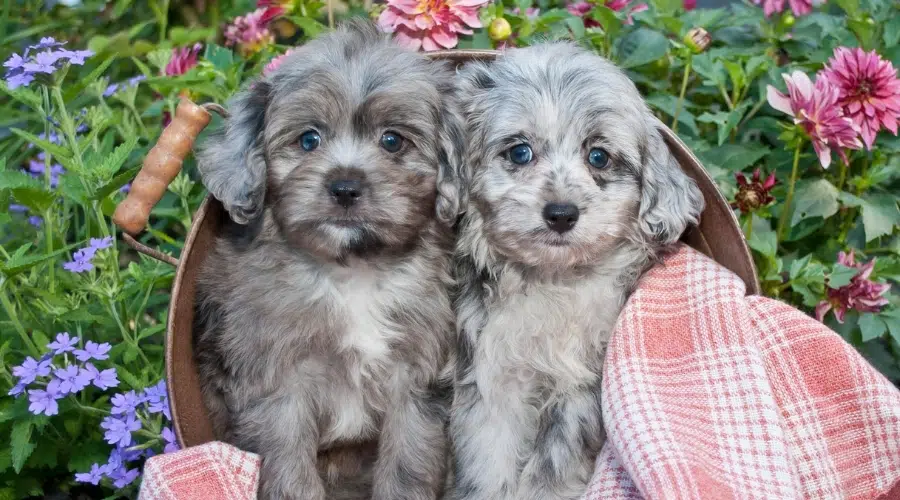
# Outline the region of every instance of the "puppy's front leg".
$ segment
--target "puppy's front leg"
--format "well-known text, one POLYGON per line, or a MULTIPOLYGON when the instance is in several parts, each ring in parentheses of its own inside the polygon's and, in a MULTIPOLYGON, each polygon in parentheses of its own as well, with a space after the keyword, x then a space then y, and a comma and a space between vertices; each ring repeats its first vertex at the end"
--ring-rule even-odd
POLYGON ((379 442, 379 454, 375 467, 373 500, 433 500, 437 498, 443 486, 445 474, 447 440, 444 432, 447 420, 452 393, 449 381, 445 384, 434 383, 426 388, 399 385, 385 414, 379 442))
POLYGON ((526 465, 521 476, 519 497, 552 500, 574 500, 582 497, 592 474, 594 461, 605 439, 600 403, 600 387, 599 383, 563 396, 545 409, 542 413, 534 453, 526 465))
POLYGON ((285 394, 259 401, 239 415, 239 419, 235 423, 235 433, 240 447, 258 452, 262 458, 260 475, 259 498, 263 500, 325 500, 325 489, 317 470, 318 428, 312 404, 292 394, 285 394))

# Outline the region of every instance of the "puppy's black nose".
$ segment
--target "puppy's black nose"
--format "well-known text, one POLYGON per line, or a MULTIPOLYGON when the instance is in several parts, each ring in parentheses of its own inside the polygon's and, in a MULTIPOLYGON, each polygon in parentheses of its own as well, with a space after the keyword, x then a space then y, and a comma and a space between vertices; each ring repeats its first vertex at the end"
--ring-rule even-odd
POLYGON ((579 217, 579 211, 578 207, 571 203, 548 203, 543 210, 543 216, 549 228, 558 233, 562 234, 572 229, 575 225, 579 217))
POLYGON ((330 191, 336 202, 345 208, 348 208, 354 204, 361 195, 362 187, 360 181, 354 180, 336 180, 331 183, 330 187, 330 191))

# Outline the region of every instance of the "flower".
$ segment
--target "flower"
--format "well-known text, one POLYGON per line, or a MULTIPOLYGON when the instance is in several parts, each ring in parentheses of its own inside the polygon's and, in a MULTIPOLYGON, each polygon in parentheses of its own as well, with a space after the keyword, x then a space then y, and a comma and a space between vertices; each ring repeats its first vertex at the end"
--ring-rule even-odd
POLYGON ((25 392, 26 386, 26 384, 19 382, 11 388, 7 395, 11 396, 16 397, 25 392))
POLYGON ((53 372, 58 382, 58 395, 66 395, 72 393, 76 393, 82 390, 90 384, 92 380, 91 373, 74 365, 58 369, 53 372))
POLYGON ((133 415, 138 405, 142 404, 142 400, 133 390, 126 393, 115 394, 111 400, 112 405, 111 413, 114 415, 118 415, 122 414, 127 415, 133 415))
POLYGON ((296 50, 292 48, 286 51, 286 52, 271 59, 269 63, 264 67, 263 71, 263 75, 265 76, 269 75, 275 71, 289 55, 296 50))
POLYGON ((111 368, 101 371, 96 368, 93 364, 88 362, 84 366, 84 370, 90 375, 93 385, 101 390, 105 390, 112 387, 116 387, 119 383, 115 368, 111 368))
POLYGON ((166 76, 174 76, 183 75, 198 64, 199 58, 199 52, 203 45, 197 43, 191 47, 177 48, 172 48, 172 55, 162 73, 166 76))
POLYGON ((735 200, 731 203, 732 208, 739 208, 742 213, 749 213, 769 204, 775 200, 769 193, 776 183, 775 172, 773 171, 764 182, 760 182, 761 174, 761 170, 758 168, 753 172, 752 179, 749 183, 743 173, 739 172, 735 174, 736 179, 738 186, 738 191, 735 196, 735 200))
POLYGON ((170 427, 166 427, 161 431, 161 436, 166 444, 163 451, 165 453, 171 453, 179 450, 180 448, 177 442, 177 439, 175 434, 170 427))
POLYGON ((55 355, 59 355, 67 352, 71 352, 75 350, 75 345, 80 341, 80 337, 71 338, 68 332, 62 332, 57 335, 54 342, 47 344, 47 347, 52 350, 55 355))
MULTIPOLYGON (((567 5, 567 10, 573 15, 584 18, 594 7, 594 4, 582 0, 567 5)), ((616 12, 624 10, 631 2, 631 0, 607 0, 604 4, 606 7, 616 12)), ((648 10, 649 6, 645 3, 641 3, 636 5, 629 9, 625 24, 633 24, 632 14, 634 14, 648 10)), ((600 23, 591 18, 585 18, 584 23, 585 27, 601 27, 600 23)))
MULTIPOLYGON (((762 4, 765 17, 769 17, 775 13, 781 13, 785 8, 786 1, 788 2, 794 15, 799 16, 811 13, 813 5, 813 0, 753 0, 754 4, 758 5, 762 4)), ((816 3, 819 4, 824 3, 824 0, 816 3)))
MULTIPOLYGON (((29 160, 27 170, 30 175, 35 178, 43 178, 46 170, 46 165, 43 159, 43 152, 35 159, 29 160)), ((65 169, 60 164, 53 164, 50 168, 50 184, 51 188, 56 188, 58 185, 60 175, 65 173, 65 169)))
POLYGON ((112 244, 112 237, 106 237, 104 238, 91 238, 88 247, 80 249, 74 253, 72 261, 66 263, 62 266, 70 272, 77 273, 93 270, 94 268, 92 261, 97 251, 109 248, 112 244))
POLYGON ((262 18, 266 20, 266 23, 291 12, 294 10, 294 3, 290 0, 257 0, 257 8, 263 9, 264 11, 262 18))
POLYGON ((35 381, 38 376, 48 376, 51 371, 51 361, 49 358, 38 361, 29 356, 24 361, 20 366, 13 367, 12 374, 19 378, 19 383, 25 384, 29 384, 35 381))
POLYGON ((473 34, 472 28, 479 28, 483 26, 478 16, 478 10, 489 2, 486 0, 387 0, 387 7, 378 18, 378 24, 384 32, 395 33, 395 39, 402 45, 414 50, 432 51, 455 47, 458 42, 458 34, 473 34))
POLYGON ((28 391, 30 405, 28 410, 35 415, 44 414, 48 416, 52 416, 58 414, 58 404, 56 401, 57 394, 51 390, 50 384, 46 390, 34 389, 28 391))
POLYGON ((831 161, 831 150, 836 148, 843 161, 848 162, 843 148, 858 149, 863 146, 858 137, 858 129, 850 119, 844 116, 841 108, 837 103, 839 90, 826 79, 820 77, 814 85, 807 75, 799 70, 789 74, 782 75, 787 85, 789 97, 783 94, 770 85, 767 88, 767 99, 771 106, 794 117, 794 123, 802 127, 812 142, 821 164, 826 169, 831 161))
POLYGON ((132 483, 140 474, 140 469, 124 469, 122 470, 110 475, 113 480, 113 485, 117 488, 123 488, 128 485, 132 483))
POLYGON ((226 40, 226 46, 232 47, 236 45, 241 53, 245 55, 250 55, 260 51, 264 47, 274 43, 274 36, 266 26, 272 19, 267 9, 260 8, 252 12, 234 19, 231 25, 227 26, 224 33, 226 40))
POLYGON ((137 75, 137 76, 130 78, 124 82, 119 83, 115 83, 108 85, 106 89, 103 93, 103 97, 109 97, 115 94, 120 90, 136 86, 147 77, 143 75, 137 75))
POLYGON ((710 35, 705 29, 697 27, 698 28, 693 28, 684 36, 682 40, 694 53, 698 54, 704 52, 712 42, 712 39, 710 35))
POLYGON ((147 410, 151 413, 162 413, 167 419, 171 420, 171 416, 165 379, 161 380, 157 385, 146 388, 144 392, 144 399, 148 405, 147 410))
POLYGON ((883 127, 897 135, 898 129, 897 123, 900 118, 900 80, 891 62, 883 59, 874 51, 866 52, 859 48, 838 47, 819 76, 828 80, 839 89, 838 104, 843 107, 844 113, 859 127, 863 142, 870 151, 878 131, 883 127))
POLYGON ((41 39, 40 43, 26 47, 23 54, 12 54, 3 64, 7 69, 5 77, 7 85, 12 89, 28 85, 33 82, 37 74, 51 75, 62 67, 60 63, 66 61, 73 65, 83 65, 86 58, 94 54, 90 50, 81 51, 73 51, 65 49, 58 49, 66 42, 56 42, 52 37, 46 37, 41 39))
POLYGON ((683 0, 683 7, 686 11, 690 11, 695 9, 697 5, 697 0, 683 0))
POLYGON ((845 315, 848 309, 854 309, 861 312, 879 312, 882 306, 888 304, 888 300, 882 296, 890 289, 890 284, 877 283, 870 279, 876 260, 874 258, 866 264, 856 264, 853 250, 848 254, 839 251, 838 258, 838 263, 844 266, 858 270, 849 283, 836 289, 828 286, 826 291, 827 297, 818 304, 815 311, 817 320, 822 321, 827 313, 833 309, 835 318, 839 323, 843 323, 845 315))
POLYGON ((92 465, 90 472, 86 473, 79 473, 75 474, 75 480, 79 482, 85 483, 89 483, 94 485, 98 485, 103 478, 104 474, 104 469, 96 463, 92 465))
POLYGON ((140 429, 141 425, 140 421, 136 419, 134 415, 128 415, 124 418, 111 416, 105 417, 101 423, 101 428, 105 429, 104 438, 108 443, 122 447, 126 447, 131 445, 132 439, 131 433, 140 429))
POLYGON ((111 349, 111 345, 108 343, 99 344, 92 341, 87 341, 84 349, 79 349, 74 351, 75 357, 80 361, 85 362, 92 359, 97 360, 104 360, 108 359, 108 353, 111 349))

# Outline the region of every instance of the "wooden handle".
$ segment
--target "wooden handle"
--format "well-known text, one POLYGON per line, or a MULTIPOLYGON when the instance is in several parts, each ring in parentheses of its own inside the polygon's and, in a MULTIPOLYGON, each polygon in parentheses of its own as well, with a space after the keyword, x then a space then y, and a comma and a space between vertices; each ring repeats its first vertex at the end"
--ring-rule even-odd
POLYGON ((168 186, 181 170, 183 161, 191 150, 195 140, 201 131, 209 124, 211 117, 208 111, 182 96, 171 122, 163 131, 154 147, 150 150, 133 182, 129 193, 123 201, 117 206, 112 219, 114 223, 127 233, 134 236, 140 233, 146 225, 151 211, 163 196, 168 186))

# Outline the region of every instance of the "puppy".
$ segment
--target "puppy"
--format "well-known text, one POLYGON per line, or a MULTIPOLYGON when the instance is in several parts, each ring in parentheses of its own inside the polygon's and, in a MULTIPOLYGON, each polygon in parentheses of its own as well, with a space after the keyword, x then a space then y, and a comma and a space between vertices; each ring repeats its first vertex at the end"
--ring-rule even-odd
POLYGON ((445 430, 450 400, 455 329, 448 288, 451 281, 452 225, 460 204, 456 167, 461 161, 462 132, 451 101, 453 70, 397 46, 369 23, 353 22, 295 51, 271 75, 254 82, 227 105, 231 113, 222 130, 203 143, 198 163, 205 185, 231 215, 199 275, 194 345, 203 395, 218 438, 261 455, 260 498, 271 499, 373 498, 387 500, 436 498, 443 486, 447 447, 445 430))
POLYGON ((581 498, 592 472, 593 462, 605 439, 600 403, 601 370, 606 345, 619 311, 641 273, 699 217, 703 204, 700 191, 672 158, 652 116, 632 82, 610 62, 566 42, 509 50, 492 64, 470 64, 461 71, 458 79, 469 136, 465 178, 471 189, 456 248, 457 318, 460 340, 450 431, 455 464, 451 499, 504 499, 541 500, 581 498))

